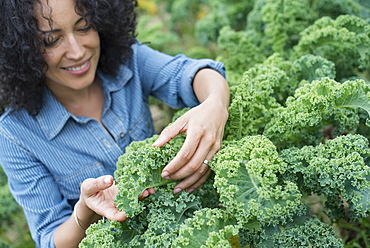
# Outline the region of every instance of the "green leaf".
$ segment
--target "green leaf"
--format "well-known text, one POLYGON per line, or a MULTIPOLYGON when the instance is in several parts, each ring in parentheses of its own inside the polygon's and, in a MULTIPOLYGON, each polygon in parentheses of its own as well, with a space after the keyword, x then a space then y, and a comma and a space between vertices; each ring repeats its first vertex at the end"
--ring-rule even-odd
POLYGON ((119 157, 117 164, 117 169, 115 172, 115 178, 118 189, 118 193, 115 202, 117 204, 117 208, 125 212, 128 217, 132 217, 142 212, 144 208, 144 204, 138 200, 139 197, 145 189, 158 187, 172 182, 172 180, 166 180, 161 177, 161 173, 163 169, 175 156, 182 146, 184 139, 180 134, 162 147, 152 147, 152 143, 156 140, 157 136, 142 141, 134 142, 126 149, 126 153, 119 157))
POLYGON ((216 248, 231 247, 229 240, 231 238, 237 234, 240 227, 237 223, 236 219, 230 216, 226 211, 216 208, 212 209, 204 208, 195 212, 194 217, 188 219, 180 226, 179 235, 174 241, 173 247, 180 248, 216 248))
POLYGON ((358 79, 357 80, 344 82, 342 87, 342 95, 336 102, 336 107, 361 108, 367 112, 370 117, 370 85, 365 82, 364 80, 358 79))

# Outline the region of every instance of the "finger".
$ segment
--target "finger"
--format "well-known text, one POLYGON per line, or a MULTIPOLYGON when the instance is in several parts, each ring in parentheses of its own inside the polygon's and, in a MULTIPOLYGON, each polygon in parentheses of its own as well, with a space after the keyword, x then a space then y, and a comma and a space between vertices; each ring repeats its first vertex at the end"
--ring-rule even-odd
POLYGON ((154 188, 151 188, 144 190, 141 195, 140 195, 138 199, 139 199, 139 201, 143 200, 150 195, 154 194, 155 192, 154 188))
POLYGON ((146 197, 150 195, 148 190, 144 190, 140 196, 139 196, 138 200, 141 201, 145 199, 146 197))
POLYGON ((154 188, 150 188, 148 189, 147 189, 150 195, 154 194, 155 193, 155 189, 154 188))
POLYGON ((174 191, 175 194, 181 192, 182 190, 192 188, 192 191, 198 187, 207 179, 210 174, 211 171, 208 165, 204 164, 202 164, 197 172, 186 178, 179 183, 175 186, 174 191))
POLYGON ((179 119, 169 126, 163 129, 156 141, 152 144, 153 147, 157 146, 161 147, 175 137, 180 133, 182 133, 184 125, 178 120, 182 117, 179 118, 179 119))
POLYGON ((92 195, 99 191, 104 190, 108 188, 113 185, 113 177, 109 175, 105 175, 107 176, 102 176, 98 178, 95 179, 91 178, 87 179, 82 183, 81 188, 81 192, 87 195, 92 195))
MULTIPOLYGON (((181 162, 181 149, 176 157, 163 169, 162 176, 163 178, 163 171, 168 173, 167 179, 165 176, 164 178, 166 179, 179 180, 189 176, 196 172, 198 170, 207 157, 209 162, 213 158, 214 154, 218 151, 220 146, 219 143, 214 140, 214 138, 202 138, 199 144, 191 158, 187 161, 183 160, 181 162)), ((187 142, 186 140, 183 146, 190 144, 191 143, 185 144, 187 142)))
POLYGON ((212 171, 210 168, 198 181, 189 187, 188 188, 188 193, 191 193, 192 192, 199 187, 208 179, 212 172, 212 171))
POLYGON ((198 169, 200 165, 202 160, 201 156, 205 157, 205 156, 209 151, 209 146, 203 145, 200 144, 201 140, 201 136, 198 134, 189 134, 186 138, 183 145, 177 154, 171 162, 163 169, 162 173, 162 177, 166 179, 171 179, 176 180, 181 179, 193 173, 198 169), (180 173, 178 173, 180 168, 184 168, 185 164, 187 168, 180 173), (198 157, 194 155, 197 153, 198 157))
POLYGON ((125 212, 121 211, 118 211, 118 209, 113 208, 109 208, 105 210, 103 216, 105 216, 107 219, 119 221, 124 221, 128 219, 125 212))

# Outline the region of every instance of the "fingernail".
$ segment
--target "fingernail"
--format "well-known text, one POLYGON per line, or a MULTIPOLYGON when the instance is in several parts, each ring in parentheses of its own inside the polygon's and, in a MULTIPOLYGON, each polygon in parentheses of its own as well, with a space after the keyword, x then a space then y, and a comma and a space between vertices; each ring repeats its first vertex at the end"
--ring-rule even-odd
POLYGON ((182 191, 182 189, 181 188, 177 188, 175 189, 174 190, 174 194, 176 194, 182 191))
POLYGON ((109 184, 111 183, 110 177, 105 177, 104 179, 104 183, 109 184))
POLYGON ((190 193, 194 191, 196 189, 191 188, 189 190, 188 188, 188 193, 190 193))
POLYGON ((169 172, 166 171, 161 174, 162 178, 167 179, 165 180, 170 180, 171 178, 169 176, 169 172))
POLYGON ((152 145, 153 147, 158 146, 159 142, 159 137, 152 145))

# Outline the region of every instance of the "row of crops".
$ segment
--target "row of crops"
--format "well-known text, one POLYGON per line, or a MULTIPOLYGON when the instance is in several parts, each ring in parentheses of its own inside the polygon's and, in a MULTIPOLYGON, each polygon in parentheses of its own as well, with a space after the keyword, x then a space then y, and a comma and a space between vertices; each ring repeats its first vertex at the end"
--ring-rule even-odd
POLYGON ((155 18, 145 15, 139 29, 138 38, 159 50, 172 54, 182 52, 195 58, 212 57, 225 63, 232 95, 223 146, 212 162, 213 176, 198 193, 173 195, 169 186, 154 176, 166 165, 157 158, 167 161, 182 141, 176 140, 158 152, 150 147, 151 139, 132 145, 119 160, 115 176, 120 192, 116 202, 121 210, 130 215, 130 220, 124 223, 101 221, 90 228, 80 247, 227 247, 369 247, 370 181, 369 119, 370 107, 370 3, 361 0, 315 1, 276 0, 232 1, 181 0, 165 1, 156 0, 156 5, 147 0, 141 7, 159 15, 155 18), (158 193, 141 202, 136 200, 143 188, 157 184, 158 193))

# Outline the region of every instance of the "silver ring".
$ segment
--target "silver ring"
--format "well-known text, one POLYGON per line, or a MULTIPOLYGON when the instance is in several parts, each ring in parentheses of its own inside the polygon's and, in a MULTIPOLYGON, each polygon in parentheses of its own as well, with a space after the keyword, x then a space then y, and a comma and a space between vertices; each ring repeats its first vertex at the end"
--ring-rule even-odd
POLYGON ((203 163, 207 165, 208 165, 209 161, 208 160, 204 160, 204 162, 203 163))

